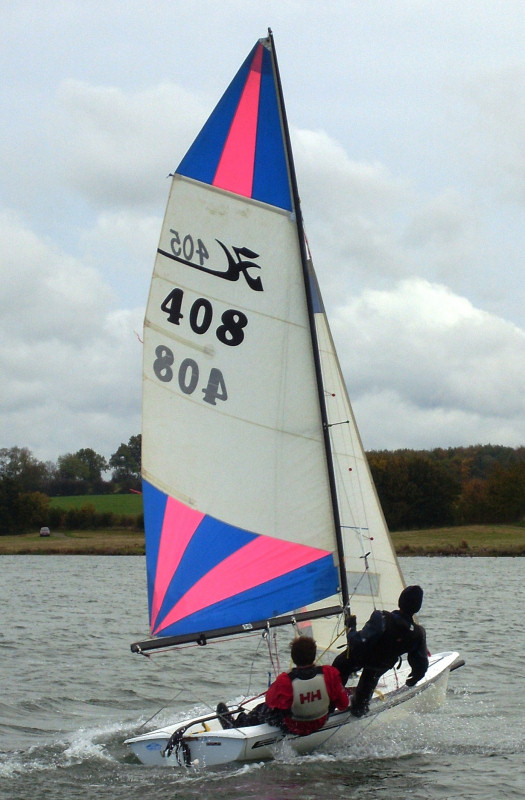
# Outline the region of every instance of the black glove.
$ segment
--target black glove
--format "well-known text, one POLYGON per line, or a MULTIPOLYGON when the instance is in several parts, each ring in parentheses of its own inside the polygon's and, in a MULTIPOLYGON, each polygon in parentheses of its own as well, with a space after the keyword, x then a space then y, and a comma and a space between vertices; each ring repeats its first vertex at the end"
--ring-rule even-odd
POLYGON ((352 614, 346 619, 347 627, 350 630, 354 630, 356 629, 357 621, 356 615, 352 614))
POLYGON ((406 683, 406 685, 410 687, 415 685, 418 681, 418 679, 411 675, 407 678, 406 683))

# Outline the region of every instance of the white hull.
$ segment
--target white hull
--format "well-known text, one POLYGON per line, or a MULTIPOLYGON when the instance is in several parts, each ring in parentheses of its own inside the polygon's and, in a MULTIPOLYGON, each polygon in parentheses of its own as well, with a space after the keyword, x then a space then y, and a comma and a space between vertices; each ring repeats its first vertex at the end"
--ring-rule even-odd
MULTIPOLYGON (((284 736, 279 729, 266 724, 243 728, 223 730, 216 717, 201 716, 149 732, 126 741, 139 760, 148 766, 208 768, 243 762, 270 760, 275 758, 284 740, 296 754, 306 754, 316 751, 328 742, 342 744, 350 726, 363 725, 379 714, 386 713, 389 719, 409 711, 424 712, 434 710, 444 702, 450 670, 460 660, 457 652, 445 652, 431 657, 427 675, 414 687, 405 687, 405 680, 410 668, 405 664, 396 674, 393 670, 382 677, 370 706, 370 712, 364 717, 358 720, 347 711, 333 713, 321 730, 307 736, 284 736), (169 757, 165 751, 172 735, 184 728, 180 746, 175 746, 169 757)), ((250 708, 250 702, 243 707, 250 708)), ((252 706, 260 701, 252 701, 252 706)))

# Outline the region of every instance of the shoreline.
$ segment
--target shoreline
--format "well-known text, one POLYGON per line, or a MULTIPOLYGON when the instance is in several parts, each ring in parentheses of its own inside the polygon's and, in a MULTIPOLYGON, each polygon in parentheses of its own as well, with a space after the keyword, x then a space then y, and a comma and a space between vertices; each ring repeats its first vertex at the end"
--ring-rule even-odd
MULTIPOLYGON (((476 525, 392 533, 391 537, 398 557, 425 556, 484 557, 525 557, 525 525, 476 525)), ((0 555, 106 555, 110 556, 131 555, 145 556, 144 532, 135 530, 113 528, 94 531, 53 531, 49 537, 42 537, 37 533, 0 536, 0 555)))

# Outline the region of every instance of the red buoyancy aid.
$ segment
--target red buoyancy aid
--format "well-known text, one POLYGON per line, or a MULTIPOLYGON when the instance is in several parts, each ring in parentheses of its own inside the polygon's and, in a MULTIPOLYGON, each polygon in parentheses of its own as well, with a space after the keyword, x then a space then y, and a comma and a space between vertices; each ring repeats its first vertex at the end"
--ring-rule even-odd
POLYGON ((323 674, 322 668, 318 668, 313 676, 307 679, 303 679, 291 676, 293 695, 293 701, 290 711, 293 719, 303 721, 311 721, 319 719, 325 716, 328 712, 330 699, 323 674))

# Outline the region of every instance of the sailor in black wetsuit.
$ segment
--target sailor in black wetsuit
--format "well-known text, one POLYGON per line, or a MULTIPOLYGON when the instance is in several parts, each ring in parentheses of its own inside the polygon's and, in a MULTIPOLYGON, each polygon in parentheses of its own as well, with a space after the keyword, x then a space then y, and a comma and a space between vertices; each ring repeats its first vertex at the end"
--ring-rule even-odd
POLYGON ((413 621, 413 615, 420 610, 423 598, 423 589, 419 586, 409 586, 404 589, 399 598, 399 609, 392 612, 375 610, 361 631, 356 631, 356 618, 352 615, 348 635, 348 646, 346 652, 336 657, 333 664, 340 672, 343 685, 346 685, 349 675, 363 669, 352 699, 351 711, 354 716, 360 717, 368 711, 368 705, 381 675, 393 667, 401 655, 405 654, 412 671, 405 684, 413 687, 425 674, 428 667, 428 659, 425 630, 413 621))

